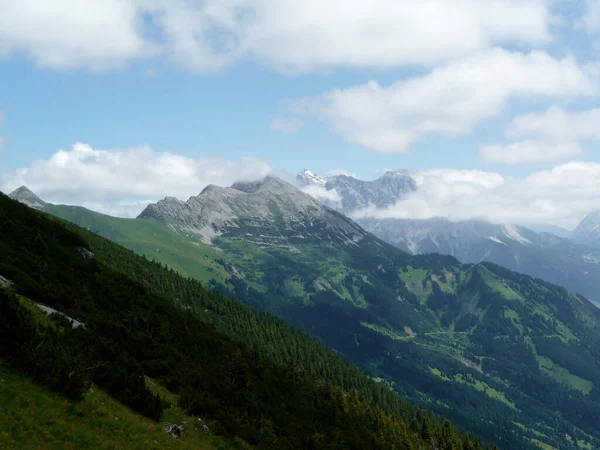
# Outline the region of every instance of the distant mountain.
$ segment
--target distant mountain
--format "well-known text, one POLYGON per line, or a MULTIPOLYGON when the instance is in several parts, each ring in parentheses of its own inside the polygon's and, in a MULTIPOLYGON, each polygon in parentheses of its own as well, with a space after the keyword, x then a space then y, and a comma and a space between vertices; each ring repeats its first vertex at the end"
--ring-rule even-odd
MULTIPOLYGON (((491 262, 565 287, 574 292, 580 293, 600 304, 600 213, 589 215, 575 232, 573 241, 547 232, 538 232, 516 225, 499 225, 476 220, 464 221, 455 223, 443 218, 423 220, 388 218, 384 219, 364 217, 357 219, 357 223, 384 241, 413 254, 438 253, 454 256, 463 263, 491 262)), ((399 202, 417 188, 414 178, 406 170, 387 173, 376 181, 361 181, 350 177, 340 176, 328 179, 323 186, 330 191, 336 191, 342 202, 330 206, 337 207, 342 213, 350 215, 370 205, 380 209, 384 209, 399 202)), ((564 235, 570 233, 557 227, 539 227, 556 231, 564 235)))
POLYGON ((297 182, 301 185, 314 185, 323 186, 327 183, 327 179, 319 176, 307 169, 297 175, 296 178, 297 182))
POLYGON ((600 248, 600 210, 587 215, 574 231, 573 236, 576 241, 595 247, 600 248))
POLYGON ((11 199, 16 200, 33 208, 38 209, 42 208, 47 204, 43 201, 35 194, 25 186, 22 186, 17 189, 8 195, 11 199))
POLYGON ((300 185, 313 185, 322 186, 329 191, 334 190, 340 195, 341 203, 339 210, 346 215, 371 206, 378 208, 384 208, 393 205, 407 194, 413 192, 417 189, 417 184, 409 172, 401 171, 388 171, 381 177, 373 181, 363 181, 347 175, 339 175, 324 179, 307 170, 297 176, 300 185))
POLYGON ((261 181, 245 183, 236 183, 229 188, 208 185, 197 197, 192 197, 186 202, 171 198, 149 205, 139 216, 140 220, 151 218, 167 223, 173 228, 186 235, 194 235, 205 243, 213 243, 218 237, 239 239, 259 245, 270 246, 282 246, 293 250, 294 243, 310 241, 321 237, 319 233, 326 233, 330 241, 353 246, 368 234, 355 223, 284 181, 275 177, 268 177, 261 181))
POLYGON ((387 242, 413 254, 438 253, 451 255, 466 263, 477 263, 488 261, 525 274, 564 286, 570 290, 585 295, 593 301, 600 303, 600 251, 548 233, 536 233, 526 228, 513 225, 498 225, 480 221, 451 222, 446 219, 439 218, 428 220, 391 219, 363 219, 358 222, 368 230, 387 242))
POLYGON ((119 246, 89 232, 23 206, 0 193, 0 272, 13 282, 8 290, 0 285, 0 394, 3 412, 0 416, 1 448, 151 448, 324 450, 333 448, 385 450, 423 448, 432 438, 440 448, 464 445, 450 423, 428 415, 370 379, 317 341, 273 316, 245 306, 119 246), (86 327, 74 327, 62 314, 45 316, 51 310, 82 319, 86 327), (416 430, 427 429, 426 438, 408 430, 411 422, 416 430))
POLYGON ((549 233, 562 238, 566 239, 570 239, 573 235, 573 231, 562 227, 550 224, 530 224, 526 227, 537 233, 549 233))
MULTIPOLYGON (((476 431, 507 448, 527 448, 519 438, 533 439, 555 448, 574 449, 576 440, 595 449, 600 447, 597 419, 600 415, 600 311, 584 298, 551 284, 486 263, 466 265, 447 255, 410 255, 378 239, 353 222, 278 179, 269 178, 264 181, 225 188, 211 187, 186 202, 170 199, 151 206, 136 220, 109 218, 80 208, 49 206, 43 210, 80 223, 156 259, 189 274, 199 266, 205 267, 212 287, 233 294, 244 303, 277 314, 299 328, 306 330, 378 381, 406 397, 451 418, 469 430, 476 431)), ((488 241, 499 248, 512 244, 526 247, 536 242, 533 236, 518 227, 503 227, 488 241)), ((474 234, 488 234, 484 224, 478 225, 474 234)))

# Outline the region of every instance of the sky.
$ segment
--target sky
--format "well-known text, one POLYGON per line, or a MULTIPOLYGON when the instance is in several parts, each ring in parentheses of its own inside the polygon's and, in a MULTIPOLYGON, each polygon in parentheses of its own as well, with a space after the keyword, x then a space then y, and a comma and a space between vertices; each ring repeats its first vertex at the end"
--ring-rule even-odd
POLYGON ((589 212, 600 208, 600 0, 155 0, 0 0, 0 190, 6 192, 25 184, 46 200, 83 205, 110 214, 133 217, 149 202, 169 195, 186 199, 210 183, 224 185, 273 173, 289 178, 306 167, 324 176, 344 172, 372 180, 391 168, 419 172, 423 184, 418 195, 383 212, 386 216, 411 217, 447 216, 458 220, 476 217, 527 224, 546 223, 572 228, 589 212))

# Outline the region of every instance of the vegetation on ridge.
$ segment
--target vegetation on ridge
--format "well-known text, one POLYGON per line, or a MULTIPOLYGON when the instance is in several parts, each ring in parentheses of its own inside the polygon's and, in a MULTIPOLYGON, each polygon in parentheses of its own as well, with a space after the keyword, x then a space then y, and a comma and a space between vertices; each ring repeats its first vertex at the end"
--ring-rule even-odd
MULTIPOLYGON (((1 320, 0 355, 42 383, 76 401, 82 398, 93 381, 133 408, 151 417, 158 418, 157 396, 147 386, 145 377, 149 376, 180 397, 180 405, 205 419, 212 431, 225 437, 235 446, 241 448, 396 448, 407 449, 437 445, 447 449, 478 448, 471 438, 460 439, 449 422, 438 423, 416 409, 405 410, 414 414, 410 423, 395 414, 386 414, 374 404, 361 401, 357 391, 343 391, 292 364, 280 365, 258 345, 250 346, 228 337, 200 319, 186 299, 162 297, 148 286, 118 272, 88 252, 97 249, 81 236, 65 226, 0 195, 0 274, 14 282, 13 287, 0 289, 1 320), (86 328, 72 329, 64 319, 59 327, 39 322, 19 299, 17 294, 45 304, 83 322, 86 328)), ((144 267, 166 282, 182 280, 173 273, 148 262, 144 267)), ((112 254, 113 265, 118 265, 121 257, 135 261, 141 259, 129 252, 112 254)), ((205 291, 197 291, 199 296, 220 295, 205 291)))
MULTIPOLYGON (((88 227, 185 274, 205 280, 208 275, 214 279, 211 286, 250 305, 276 314, 314 335, 373 378, 412 401, 451 418, 461 426, 509 448, 522 446, 520 436, 537 445, 550 445, 559 449, 573 449, 580 445, 600 446, 597 426, 600 404, 600 357, 598 353, 599 311, 584 299, 548 283, 510 272, 491 264, 461 265, 454 258, 437 255, 409 256, 367 234, 357 246, 333 238, 326 224, 313 223, 306 240, 284 235, 277 239, 289 245, 269 245, 267 240, 256 242, 246 237, 269 234, 268 223, 245 221, 215 239, 211 247, 152 219, 129 221, 126 240, 121 235, 123 220, 98 215, 82 209, 55 207, 54 214, 75 216, 88 227), (151 228, 172 235, 164 244, 153 239, 147 232, 135 235, 136 222, 142 231, 151 228), (209 270, 197 272, 208 264, 209 270), (182 250, 185 257, 176 256, 182 250)), ((212 320, 225 331, 252 342, 251 327, 240 326, 233 314, 225 313, 218 319, 207 312, 203 319, 212 320)), ((188 280, 174 283, 152 283, 154 289, 170 292, 169 296, 185 300, 194 283, 188 280)), ((143 279, 152 269, 144 261, 129 269, 143 279)), ((327 372, 322 366, 309 361, 308 366, 327 372)), ((263 349, 272 340, 261 338, 263 349)), ((283 360, 293 356, 281 351, 283 360)))

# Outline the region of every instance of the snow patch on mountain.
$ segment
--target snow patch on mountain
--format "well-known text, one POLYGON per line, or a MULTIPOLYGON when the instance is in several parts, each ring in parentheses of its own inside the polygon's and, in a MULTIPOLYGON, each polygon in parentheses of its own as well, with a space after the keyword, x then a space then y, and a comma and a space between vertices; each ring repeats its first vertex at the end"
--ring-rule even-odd
POLYGON ((507 244, 501 240, 496 237, 492 236, 491 236, 487 238, 491 240, 493 240, 491 241, 507 246, 509 245, 507 244))
POLYGON ((322 177, 307 169, 306 169, 300 173, 296 176, 296 180, 302 185, 310 186, 312 185, 323 186, 327 183, 327 179, 322 177))
POLYGON ((518 227, 514 225, 504 225, 502 228, 503 234, 508 238, 518 242, 524 245, 534 245, 531 241, 523 236, 520 232, 518 227))

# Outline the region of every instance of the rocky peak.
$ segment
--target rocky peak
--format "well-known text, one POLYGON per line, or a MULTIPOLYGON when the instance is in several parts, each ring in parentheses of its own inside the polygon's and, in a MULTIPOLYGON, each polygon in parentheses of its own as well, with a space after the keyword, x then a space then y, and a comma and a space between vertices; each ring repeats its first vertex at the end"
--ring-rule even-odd
POLYGON ((307 169, 306 169, 300 173, 296 176, 296 180, 298 181, 300 185, 304 185, 309 186, 311 185, 324 186, 328 180, 324 178, 307 169))
POLYGON ((18 201, 30 207, 35 208, 41 208, 47 204, 43 201, 35 194, 29 189, 26 186, 22 186, 9 194, 9 197, 14 200, 18 201))
POLYGON ((371 206, 379 208, 387 208, 403 198, 408 194, 417 190, 417 184, 409 171, 402 170, 386 172, 381 178, 371 181, 365 181, 346 175, 339 175, 326 179, 319 177, 308 169, 297 175, 296 179, 303 185, 318 185, 323 186, 329 191, 334 191, 340 196, 340 202, 335 205, 342 213, 349 214, 371 206))
POLYGON ((257 239, 270 242, 286 240, 286 236, 303 236, 316 223, 322 223, 326 227, 346 230, 341 234, 364 235, 364 231, 357 225, 326 207, 313 198, 281 179, 270 176, 258 181, 234 183, 231 187, 207 186, 198 196, 192 197, 186 202, 166 199, 147 207, 140 215, 141 219, 152 218, 166 223, 176 230, 189 235, 195 235, 204 242, 209 243, 223 235, 241 237, 246 240, 257 239))
POLYGON ((573 232, 573 236, 575 240, 588 244, 591 244, 595 246, 600 246, 600 211, 596 211, 587 215, 573 232))

